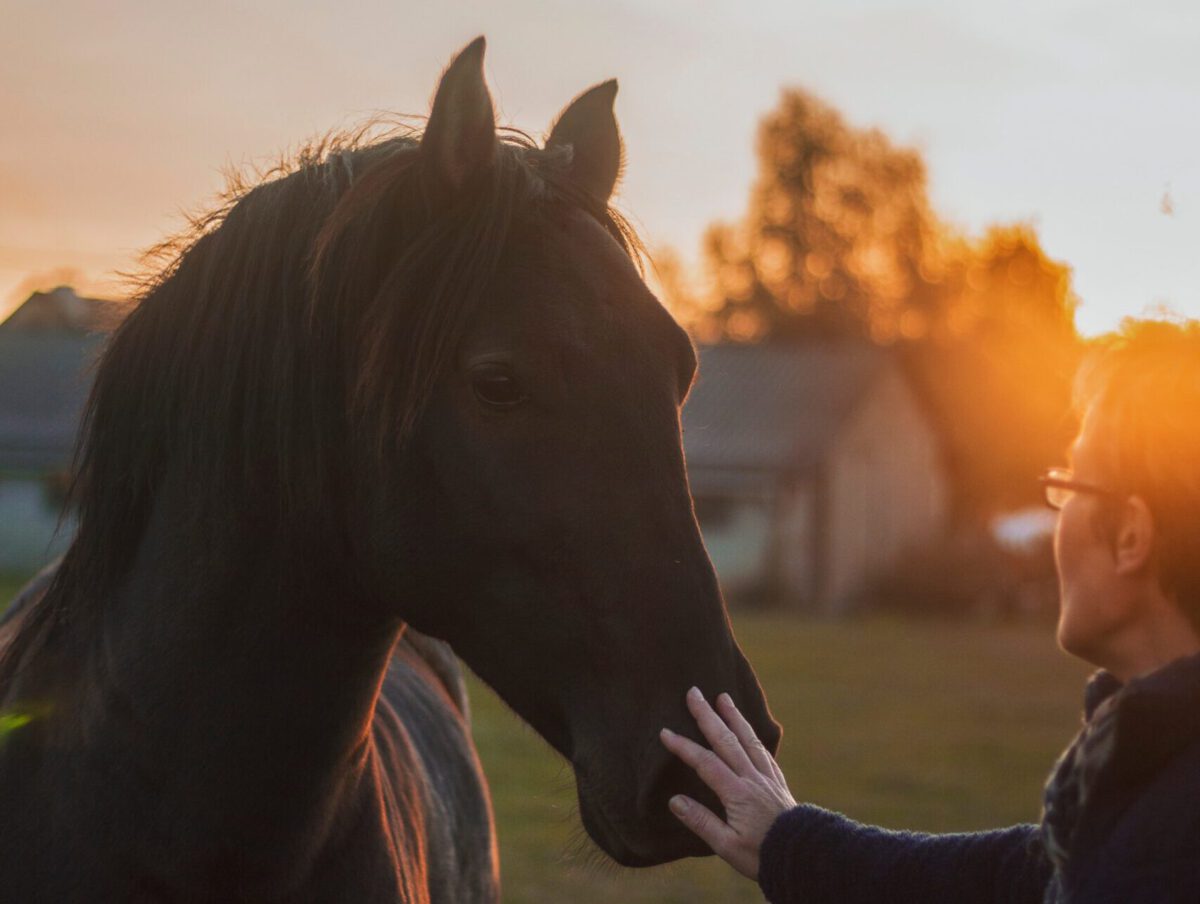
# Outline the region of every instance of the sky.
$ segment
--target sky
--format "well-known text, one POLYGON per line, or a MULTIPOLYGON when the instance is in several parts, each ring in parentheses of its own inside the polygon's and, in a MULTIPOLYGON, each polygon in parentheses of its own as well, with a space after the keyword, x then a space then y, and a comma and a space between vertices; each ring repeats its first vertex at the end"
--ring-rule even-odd
POLYGON ((616 76, 627 163, 618 199, 653 248, 669 246, 694 264, 706 225, 741 216, 755 175, 754 128, 785 86, 804 86, 834 105, 856 126, 880 126, 895 142, 920 148, 927 161, 933 205, 943 218, 972 235, 997 222, 1032 221, 1049 256, 1073 267, 1080 330, 1088 335, 1114 328, 1121 318, 1164 306, 1200 318, 1200 4, 1163 0, 1141 2, 816 0, 733 4, 703 0, 491 0, 487 2, 228 2, 0 0, 0 317, 34 289, 69 281, 98 294, 116 295, 144 249, 183 226, 183 212, 204 209, 223 185, 223 168, 260 165, 334 127, 350 127, 382 111, 424 115, 440 73, 454 53, 480 33, 489 38, 485 67, 501 121, 541 136, 569 99, 593 84, 616 76))

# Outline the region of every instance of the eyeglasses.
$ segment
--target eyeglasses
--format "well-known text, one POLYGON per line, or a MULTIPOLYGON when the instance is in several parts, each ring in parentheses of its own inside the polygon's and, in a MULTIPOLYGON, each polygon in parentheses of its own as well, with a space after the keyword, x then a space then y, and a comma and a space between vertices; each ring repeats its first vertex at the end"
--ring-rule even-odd
POLYGON ((1089 484, 1073 480, 1073 474, 1070 470, 1062 468, 1050 468, 1037 479, 1043 490, 1045 503, 1053 510, 1060 511, 1074 493, 1081 492, 1114 498, 1118 498, 1120 494, 1089 484))

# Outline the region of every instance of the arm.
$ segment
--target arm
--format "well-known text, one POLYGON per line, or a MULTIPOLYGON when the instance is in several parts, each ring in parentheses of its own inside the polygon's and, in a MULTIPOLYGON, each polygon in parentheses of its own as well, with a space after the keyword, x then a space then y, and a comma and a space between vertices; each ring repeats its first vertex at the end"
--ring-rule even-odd
POLYGON ((679 794, 669 803, 676 816, 740 873, 759 882, 768 899, 779 904, 790 902, 855 904, 885 900, 900 902, 970 901, 1003 903, 1040 902, 1051 868, 1041 852, 1036 826, 1021 826, 994 832, 946 835, 893 832, 861 825, 834 813, 811 806, 796 806, 779 767, 726 693, 719 696, 715 711, 693 687, 686 703, 712 750, 664 729, 662 743, 687 763, 718 796, 726 813, 724 820, 698 802, 679 794))
POLYGON ((1042 901, 1051 866, 1041 852, 1038 829, 1030 824, 988 832, 937 835, 894 831, 863 825, 833 812, 806 805, 783 813, 771 827, 761 846, 759 883, 768 901, 781 903, 795 901, 855 904, 887 900, 898 902, 943 902, 966 901, 994 904, 1035 904, 1042 901))

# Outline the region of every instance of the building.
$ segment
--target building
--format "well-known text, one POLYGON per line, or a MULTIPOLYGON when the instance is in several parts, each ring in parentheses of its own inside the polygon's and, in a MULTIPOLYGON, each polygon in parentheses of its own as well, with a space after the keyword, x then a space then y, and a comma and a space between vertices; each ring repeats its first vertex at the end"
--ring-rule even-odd
POLYGON ((860 343, 812 343, 799 346, 721 345, 700 348, 700 376, 683 411, 684 442, 696 510, 708 550, 730 600, 759 599, 831 614, 847 611, 869 591, 872 580, 897 563, 901 556, 940 537, 946 528, 949 487, 935 431, 894 354, 860 343))
POLYGON ((90 385, 89 368, 99 350, 103 337, 91 330, 100 324, 108 303, 78 297, 69 289, 61 288, 49 293, 36 293, 0 325, 0 571, 30 572, 62 552, 72 533, 69 517, 59 528, 78 423, 90 385))

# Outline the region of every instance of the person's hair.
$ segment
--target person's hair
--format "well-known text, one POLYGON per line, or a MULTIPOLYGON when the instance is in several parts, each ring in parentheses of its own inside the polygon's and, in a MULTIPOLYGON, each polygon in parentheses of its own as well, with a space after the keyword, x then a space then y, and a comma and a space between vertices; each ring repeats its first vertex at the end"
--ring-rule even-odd
POLYGON ((1079 416, 1089 411, 1106 481, 1115 492, 1143 497, 1153 517, 1156 531, 1155 563, 1161 588, 1174 597, 1193 623, 1200 627, 1200 321, 1140 320, 1125 319, 1118 331, 1098 339, 1076 375, 1074 402, 1079 416))

